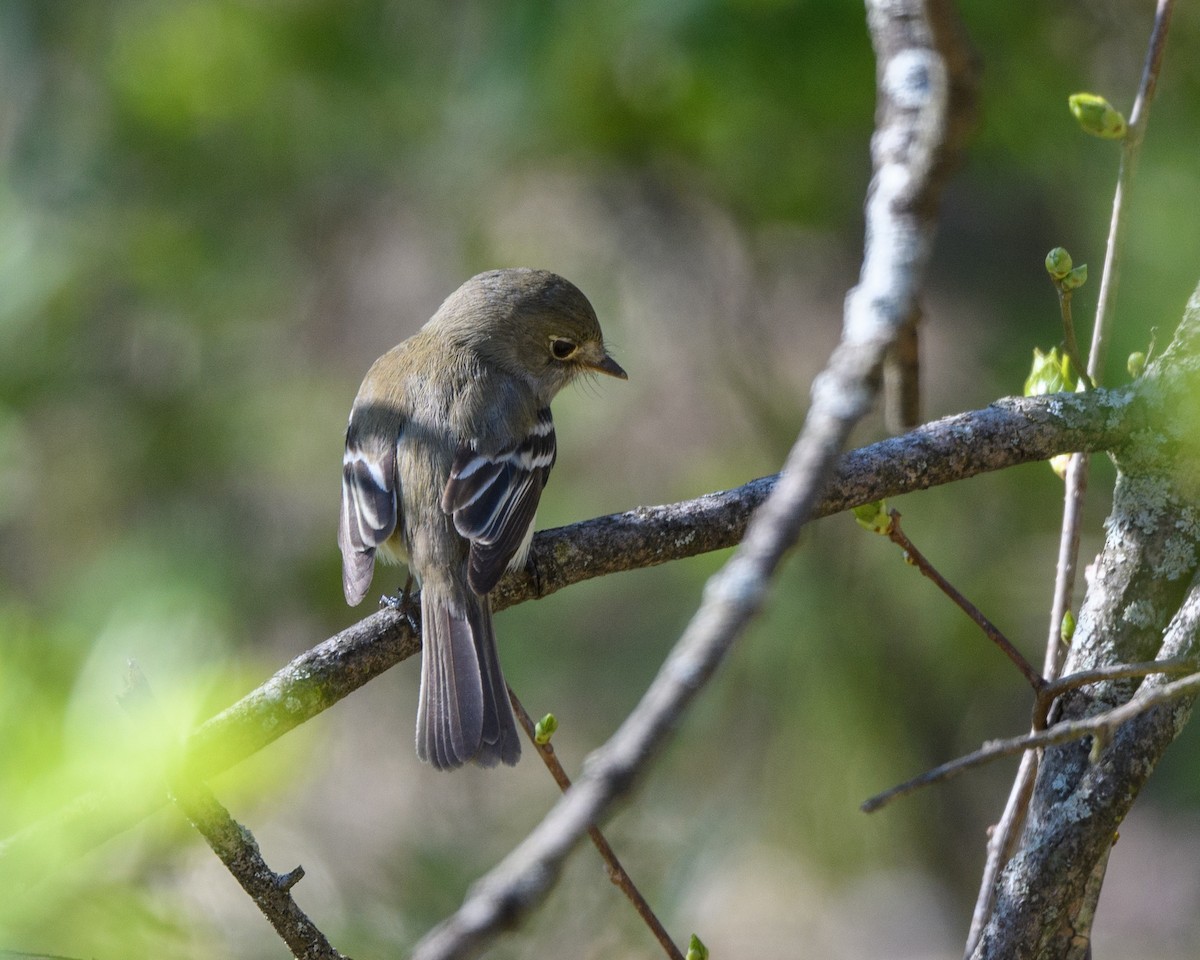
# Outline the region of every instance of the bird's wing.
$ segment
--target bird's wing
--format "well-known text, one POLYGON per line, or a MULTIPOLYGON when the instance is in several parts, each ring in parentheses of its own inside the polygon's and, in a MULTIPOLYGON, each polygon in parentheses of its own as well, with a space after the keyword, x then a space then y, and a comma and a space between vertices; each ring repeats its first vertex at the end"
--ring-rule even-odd
POLYGON ((354 606, 363 599, 371 583, 376 549, 394 533, 398 521, 399 487, 396 468, 397 443, 357 432, 353 420, 348 429, 343 463, 342 500, 338 539, 343 558, 343 586, 347 602, 354 606))
POLYGON ((457 531, 471 543, 468 579, 473 592, 482 595, 492 590, 506 569, 522 565, 527 554, 538 501, 556 457, 556 440, 550 409, 539 409, 534 425, 518 443, 494 452, 479 451, 470 444, 462 444, 456 456, 442 498, 442 510, 452 516, 457 531))

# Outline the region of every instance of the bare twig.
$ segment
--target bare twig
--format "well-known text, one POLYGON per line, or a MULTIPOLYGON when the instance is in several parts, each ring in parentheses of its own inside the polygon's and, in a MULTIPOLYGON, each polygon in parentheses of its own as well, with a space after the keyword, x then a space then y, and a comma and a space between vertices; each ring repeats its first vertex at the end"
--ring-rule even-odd
POLYGON ((1011 738, 984 742, 980 749, 942 765, 870 798, 860 806, 864 812, 875 812, 895 800, 916 790, 951 778, 970 769, 989 763, 997 759, 1030 750, 1070 742, 1088 736, 1101 736, 1108 742, 1121 724, 1153 708, 1200 693, 1200 674, 1192 674, 1182 679, 1160 686, 1148 689, 1123 705, 1087 719, 1060 723, 1046 729, 1011 738))
MULTIPOLYGON (((1125 232, 1126 205, 1159 76, 1175 0, 1159 0, 1140 82, 1122 149, 1086 373, 1095 384, 1101 384, 1125 232)), ((1086 494, 1089 456, 1081 451, 1071 458, 1067 468, 1064 511, 1043 676, 1051 682, 1058 676, 1063 656, 1059 635, 1064 615, 1072 607, 1083 505, 1086 494)), ((973 955, 993 907, 997 880, 1012 851, 1024 820, 1037 770, 1036 756, 1025 756, 1015 780, 1003 814, 989 838, 985 865, 964 954, 973 955)))
POLYGON ((1068 691, 1090 684, 1116 679, 1142 677, 1154 674, 1170 675, 1196 672, 1198 665, 1196 659, 1190 656, 1182 656, 1158 661, 1150 661, 1128 664, 1113 664, 1077 672, 1050 682, 1040 691, 1035 711, 1047 711, 1055 698, 1068 691))
MULTIPOLYGON (((267 865, 251 832, 234 820, 205 784, 177 773, 169 779, 168 790, 171 798, 258 907, 298 960, 349 960, 331 946, 324 934, 299 907, 291 895, 291 890, 305 874, 300 866, 285 874, 277 874, 267 865)), ((153 740, 161 741, 170 735, 155 702, 146 678, 136 664, 131 662, 127 676, 127 688, 119 698, 128 713, 153 740)))
MULTIPOLYGON (((1083 509, 1087 487, 1089 456, 1085 453, 1075 453, 1069 460, 1065 480, 1065 496, 1049 631, 1044 654, 1043 677, 1052 683, 1060 673, 1063 656, 1061 633, 1063 620, 1071 605, 1075 584, 1083 509)), ((990 834, 987 844, 987 855, 967 941, 965 956, 971 956, 991 912, 996 882, 1004 866, 1012 856, 1032 795, 1038 764, 1038 754, 1030 752, 1023 756, 1002 815, 990 834)), ((1040 729, 1046 712, 1035 712, 1034 730, 1040 729)))
POLYGON ((1073 290, 1065 288, 1061 281, 1055 279, 1054 283, 1057 289, 1064 334, 1064 348, 1075 372, 1085 387, 1090 390, 1095 388, 1095 384, 1089 375, 1080 353, 1074 325, 1072 309, 1073 290))
POLYGON ((1043 675, 1049 682, 1058 676, 1063 659, 1062 624, 1067 612, 1071 609, 1075 583, 1083 508, 1086 496, 1090 458, 1086 451, 1072 454, 1066 470, 1063 520, 1061 530, 1052 608, 1043 664, 1043 675))
POLYGON ((1103 364, 1106 356, 1107 340, 1111 327, 1110 317, 1114 311, 1121 256, 1126 232, 1127 202, 1134 179, 1161 68, 1174 7, 1174 0, 1158 0, 1155 16, 1139 87, 1122 144, 1121 159, 1114 199, 1087 372, 1097 383, 1101 382, 1103 364))
POLYGON ((1035 692, 1040 691, 1046 683, 1024 656, 990 620, 937 570, 903 531, 900 524, 901 514, 893 508, 889 513, 891 520, 888 537, 905 551, 908 561, 936 585, 962 610, 978 625, 985 634, 1017 667, 1035 692))
POLYGON ((286 874, 277 874, 267 865, 250 830, 235 821, 207 787, 197 782, 175 782, 171 791, 173 800, 264 915, 298 960, 343 960, 344 955, 332 947, 323 933, 300 908, 291 895, 291 890, 304 875, 303 868, 299 866, 286 874))
MULTIPOLYGON (((668 957, 674 960, 684 960, 684 957, 618 858, 599 828, 593 825, 586 831, 606 865, 610 880, 624 893, 653 934, 668 957)), ((536 735, 535 724, 510 686, 508 693, 516 716, 531 743, 538 752, 561 791, 565 793, 571 787, 571 780, 559 761, 555 749, 549 741, 539 742, 536 735)))

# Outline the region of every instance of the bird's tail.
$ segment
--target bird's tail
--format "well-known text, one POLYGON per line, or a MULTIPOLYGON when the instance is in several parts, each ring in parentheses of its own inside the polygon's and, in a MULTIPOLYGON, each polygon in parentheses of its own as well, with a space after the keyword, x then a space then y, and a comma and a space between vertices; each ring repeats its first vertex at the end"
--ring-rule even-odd
POLYGON ((489 600, 467 591, 463 610, 429 589, 421 590, 423 646, 420 691, 415 745, 419 758, 441 769, 454 769, 469 761, 488 768, 500 762, 513 766, 520 757, 520 742, 498 656, 489 600))

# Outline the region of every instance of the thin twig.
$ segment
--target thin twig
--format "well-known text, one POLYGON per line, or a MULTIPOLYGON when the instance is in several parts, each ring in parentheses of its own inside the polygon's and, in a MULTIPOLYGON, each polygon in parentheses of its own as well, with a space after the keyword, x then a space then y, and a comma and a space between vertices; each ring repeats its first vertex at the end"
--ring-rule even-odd
POLYGON ((1067 613, 1071 608, 1075 585, 1083 510, 1086 496, 1090 458, 1086 452, 1071 455, 1066 469, 1063 520, 1061 529, 1051 616, 1046 643, 1042 676, 1052 682, 1061 670, 1065 647, 1062 641, 1062 624, 1067 613))
MULTIPOLYGON (((611 846, 597 826, 593 825, 586 831, 605 863, 610 880, 624 893, 656 938, 666 955, 674 960, 684 960, 684 957, 632 879, 619 860, 611 846)), ((534 722, 510 686, 508 690, 510 700, 517 718, 531 743, 537 751, 559 788, 564 794, 571 786, 571 780, 557 757, 555 749, 549 741, 541 742, 537 739, 534 722)))
POLYGON ((1197 672, 1198 664, 1195 657, 1182 656, 1159 661, 1149 661, 1127 664, 1113 664, 1077 672, 1047 683, 1040 693, 1035 710, 1048 708, 1054 699, 1065 692, 1086 685, 1116 679, 1142 677, 1154 674, 1172 675, 1197 672))
MULTIPOLYGON (((303 868, 299 866, 285 874, 277 874, 267 865, 252 834, 234 819, 205 784, 177 773, 169 778, 168 791, 172 800, 199 833, 268 920, 297 960, 350 960, 332 946, 322 932, 299 907, 291 895, 291 890, 304 876, 303 868)), ((155 741, 162 741, 169 735, 146 678, 136 663, 131 661, 127 672, 126 689, 118 699, 129 714, 155 741)))
POLYGON ((297 960, 349 960, 333 947, 323 933, 295 902, 290 891, 305 874, 300 866, 285 874, 275 873, 266 863, 251 832, 235 820, 205 785, 195 782, 175 783, 171 791, 172 799, 268 920, 297 960))
POLYGON ((1155 707, 1200 693, 1200 674, 1192 674, 1182 679, 1141 692, 1128 702, 1103 713, 1081 720, 1062 722, 1046 729, 1011 738, 985 742, 978 750, 948 762, 866 800, 860 807, 865 813, 875 812, 898 798, 922 788, 951 778, 968 770, 1007 756, 1076 740, 1086 736, 1099 736, 1109 741, 1120 724, 1155 707))
MULTIPOLYGON (((1047 683, 1039 692, 1035 700, 1033 730, 1028 736, 1036 736, 1046 731, 1046 713, 1054 698, 1069 690, 1089 684, 1115 679, 1196 672, 1197 662, 1195 656, 1182 656, 1158 661, 1109 665, 1072 674, 1047 683)), ((900 796, 954 775, 972 764, 959 768, 972 755, 947 763, 864 802, 862 809, 866 812, 874 812, 900 796)), ((1009 741, 995 741, 992 743, 1016 743, 1020 738, 1009 741)), ((1029 760, 1033 754, 1027 754, 1024 760, 1029 760)))
MULTIPOLYGON (((1175 0, 1158 0, 1155 16, 1139 87, 1122 149, 1086 373, 1097 386, 1103 382, 1103 370, 1115 301, 1120 260, 1126 229, 1126 205, 1159 76, 1175 0)), ((1066 477, 1065 503, 1043 675, 1049 682, 1057 678, 1062 662, 1061 625, 1066 612, 1072 608, 1083 506, 1086 493, 1089 459, 1087 453, 1076 453, 1069 461, 1066 477)), ((1037 772, 1037 757, 1027 757, 1019 770, 1004 811, 989 840, 986 861, 966 943, 965 956, 973 955, 991 914, 1000 873, 1012 855, 1027 810, 1037 772)))
POLYGON ((1061 280, 1054 280, 1055 286, 1057 290, 1064 335, 1064 347, 1071 364, 1080 380, 1088 390, 1094 389, 1095 385, 1088 373, 1079 350, 1078 342, 1074 326, 1072 311, 1073 290, 1065 289, 1061 280))
MULTIPOLYGON (((1043 678, 1052 683, 1058 676, 1062 665, 1064 649, 1061 638, 1063 620, 1071 605, 1074 592, 1083 512, 1088 479, 1089 457, 1087 453, 1077 453, 1069 458, 1066 474, 1063 520, 1061 527, 1049 632, 1045 648, 1043 678)), ((1001 817, 990 833, 987 844, 987 853, 964 955, 971 956, 986 925, 993 906, 996 883, 1003 868, 1012 856, 1032 797, 1038 766, 1038 754, 1031 752, 1024 755, 1001 817)), ((1043 729, 1047 711, 1035 711, 1033 730, 1043 729)))
POLYGON ((1134 179, 1161 68, 1174 7, 1174 0, 1158 0, 1155 17, 1139 87, 1124 137, 1100 287, 1088 366, 1088 372, 1096 383, 1101 382, 1103 366, 1115 303, 1121 256, 1126 233, 1127 201, 1134 179))
POLYGON ((985 634, 1017 667, 1035 692, 1041 690, 1046 683, 1024 656, 988 618, 944 577, 940 573, 919 550, 902 530, 900 524, 901 514, 893 508, 888 512, 892 521, 887 536, 905 551, 908 561, 937 586, 982 629, 985 634))

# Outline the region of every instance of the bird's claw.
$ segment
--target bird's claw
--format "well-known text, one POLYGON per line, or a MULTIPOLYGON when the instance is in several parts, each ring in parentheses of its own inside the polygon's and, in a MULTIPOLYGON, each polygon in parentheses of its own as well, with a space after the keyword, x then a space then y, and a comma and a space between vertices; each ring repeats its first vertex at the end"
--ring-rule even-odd
POLYGON ((421 631, 417 599, 411 591, 412 583, 412 578, 410 575, 401 591, 394 595, 382 594, 380 598, 380 607, 393 610, 403 618, 414 633, 419 635, 421 631))

